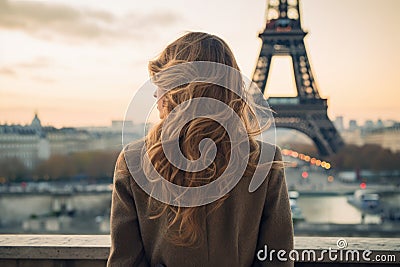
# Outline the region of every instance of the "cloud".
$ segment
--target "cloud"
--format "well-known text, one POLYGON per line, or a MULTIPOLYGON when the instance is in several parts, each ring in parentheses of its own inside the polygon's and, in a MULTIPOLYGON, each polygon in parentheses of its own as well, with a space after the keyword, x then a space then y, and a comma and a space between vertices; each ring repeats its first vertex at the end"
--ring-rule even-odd
POLYGON ((55 68, 62 68, 62 66, 57 65, 53 61, 46 57, 37 57, 29 61, 25 61, 7 65, 0 66, 0 76, 7 76, 15 78, 28 77, 33 81, 48 84, 57 82, 56 80, 48 77, 44 77, 40 75, 40 71, 44 69, 55 68), (38 70, 39 71, 39 75, 36 74, 38 70))
POLYGON ((145 38, 145 36, 153 37, 148 35, 149 30, 155 30, 159 27, 160 29, 173 24, 180 20, 180 16, 174 13, 167 11, 162 11, 146 14, 133 13, 123 16, 119 16, 107 11, 84 8, 73 7, 58 3, 54 3, 34 1, 18 1, 0 0, 0 29, 23 31, 24 32, 35 37, 45 39, 58 39, 70 41, 83 41, 112 42, 134 38, 145 38))
POLYGON ((30 61, 26 62, 22 62, 15 65, 15 67, 20 68, 28 69, 32 69, 47 68, 55 64, 49 59, 45 57, 38 57, 30 61))
MULTIPOLYGON (((28 70, 30 74, 30 72, 40 69, 54 67, 54 62, 52 62, 49 58, 43 57, 37 57, 30 61, 22 62, 17 63, 8 65, 0 66, 0 75, 5 75, 10 76, 17 77, 21 70, 28 70)), ((41 80, 42 82, 46 81, 40 77, 36 80, 41 80)))
POLYGON ((7 67, 0 67, 0 76, 2 75, 11 76, 15 76, 17 75, 16 72, 13 68, 7 67))
POLYGON ((39 76, 33 76, 31 79, 37 82, 47 84, 51 84, 56 82, 56 80, 55 79, 39 76))

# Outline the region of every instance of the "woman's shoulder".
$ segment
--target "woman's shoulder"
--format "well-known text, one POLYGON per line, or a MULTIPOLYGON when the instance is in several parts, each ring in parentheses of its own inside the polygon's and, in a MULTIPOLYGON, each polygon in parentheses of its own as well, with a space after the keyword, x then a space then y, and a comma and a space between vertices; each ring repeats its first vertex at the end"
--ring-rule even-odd
POLYGON ((135 151, 140 152, 143 147, 145 144, 145 139, 143 138, 135 140, 134 140, 124 145, 123 150, 124 153, 131 152, 133 153, 135 151))
POLYGON ((135 140, 128 143, 124 145, 123 149, 122 149, 121 153, 124 157, 125 161, 128 162, 128 158, 131 159, 140 157, 140 153, 141 154, 143 150, 145 145, 145 141, 144 138, 140 138, 142 139, 135 140))
POLYGON ((277 145, 273 144, 263 141, 257 140, 260 150, 260 158, 262 162, 280 161, 282 160, 282 156, 280 147, 277 145))
POLYGON ((141 162, 142 154, 146 151, 144 150, 145 146, 145 142, 144 138, 130 142, 125 145, 120 153, 118 160, 119 163, 125 165, 125 168, 129 169, 131 171, 137 169, 137 167, 140 163, 141 162))

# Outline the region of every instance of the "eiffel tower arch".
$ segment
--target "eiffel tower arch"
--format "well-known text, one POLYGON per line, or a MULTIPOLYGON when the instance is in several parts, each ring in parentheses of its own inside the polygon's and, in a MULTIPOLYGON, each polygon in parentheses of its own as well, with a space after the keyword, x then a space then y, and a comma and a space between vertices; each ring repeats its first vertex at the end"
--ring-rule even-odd
POLYGON ((297 130, 305 134, 311 138, 315 144, 321 156, 328 156, 335 153, 344 144, 342 139, 332 122, 327 115, 327 99, 321 98, 312 72, 306 49, 304 43, 304 39, 307 33, 301 28, 301 15, 299 5, 299 0, 268 0, 267 13, 267 20, 265 30, 258 35, 262 41, 262 46, 252 79, 266 96, 266 86, 272 57, 281 55, 288 56, 292 58, 297 96, 293 97, 268 97, 267 102, 275 112, 275 126, 279 128, 288 128, 297 130))

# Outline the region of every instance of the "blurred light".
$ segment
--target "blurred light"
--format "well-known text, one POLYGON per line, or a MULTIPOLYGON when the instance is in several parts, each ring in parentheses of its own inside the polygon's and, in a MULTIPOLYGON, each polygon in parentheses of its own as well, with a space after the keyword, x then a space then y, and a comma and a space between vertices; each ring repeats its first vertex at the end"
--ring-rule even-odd
POLYGON ((311 161, 310 160, 310 156, 306 155, 305 154, 304 160, 307 162, 311 161))
POLYGON ((296 158, 298 157, 298 152, 293 151, 291 155, 296 158))
POLYGON ((317 165, 315 166, 320 166, 321 164, 321 160, 316 160, 315 164, 317 165))
POLYGON ((361 182, 363 183, 360 183, 360 187, 361 189, 365 189, 367 186, 365 182, 361 182))
POLYGON ((326 163, 325 165, 325 169, 329 170, 331 168, 331 164, 330 163, 326 163))
POLYGON ((316 158, 311 158, 310 164, 311 163, 313 166, 316 162, 316 158))
POLYGON ((328 176, 328 182, 330 182, 330 183, 334 181, 334 177, 332 176, 328 176))
POLYGON ((303 171, 301 175, 303 179, 304 177, 304 179, 308 178, 309 174, 307 173, 309 172, 303 171))
POLYGON ((321 167, 325 168, 326 164, 326 162, 324 161, 321 162, 321 167))

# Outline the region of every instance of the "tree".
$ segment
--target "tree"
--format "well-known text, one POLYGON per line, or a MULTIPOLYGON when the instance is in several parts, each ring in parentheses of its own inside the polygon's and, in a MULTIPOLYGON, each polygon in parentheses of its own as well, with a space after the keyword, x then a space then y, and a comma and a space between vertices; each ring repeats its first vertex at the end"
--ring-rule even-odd
POLYGON ((14 181, 20 181, 25 178, 26 178, 28 174, 28 170, 21 160, 15 157, 10 157, 12 158, 4 158, 0 159, 0 177, 5 177, 7 181, 11 182, 14 181))

